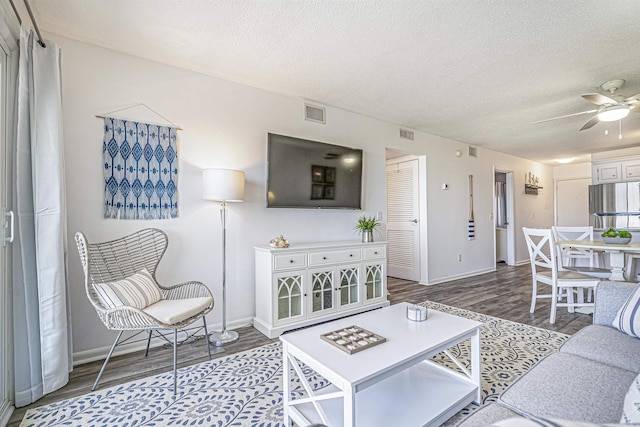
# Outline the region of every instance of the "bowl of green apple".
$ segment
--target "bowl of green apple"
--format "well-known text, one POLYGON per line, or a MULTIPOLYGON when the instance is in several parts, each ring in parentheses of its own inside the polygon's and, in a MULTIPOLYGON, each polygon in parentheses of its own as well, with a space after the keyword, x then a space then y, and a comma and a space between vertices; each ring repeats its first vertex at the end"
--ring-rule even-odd
POLYGON ((617 230, 613 228, 610 228, 602 234, 602 239, 604 243, 610 244, 614 244, 625 245, 630 243, 632 239, 632 236, 630 232, 625 230, 617 230))

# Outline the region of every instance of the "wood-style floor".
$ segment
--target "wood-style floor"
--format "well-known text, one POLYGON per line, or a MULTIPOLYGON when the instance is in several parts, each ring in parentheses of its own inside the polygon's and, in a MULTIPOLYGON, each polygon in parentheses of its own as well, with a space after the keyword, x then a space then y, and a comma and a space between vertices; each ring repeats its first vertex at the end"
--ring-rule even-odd
MULTIPOLYGON (((568 334, 573 334, 591 323, 591 316, 577 313, 571 314, 565 309, 558 309, 555 325, 549 325, 550 300, 539 300, 534 314, 529 313, 531 298, 531 271, 529 265, 514 267, 498 264, 496 271, 464 279, 457 280, 431 286, 424 286, 410 281, 388 278, 389 299, 392 304, 404 301, 417 303, 429 300, 513 321, 540 327, 568 334)), ((172 350, 170 346, 160 348, 152 349, 147 357, 141 352, 115 357, 110 362, 101 380, 99 388, 104 388, 172 370, 172 350)), ((70 376, 70 381, 65 387, 44 397, 32 405, 16 409, 7 426, 18 426, 27 409, 88 393, 102 364, 102 360, 75 367, 70 376)), ((269 343, 278 339, 270 340, 252 327, 248 326, 236 330, 241 337, 238 341, 219 348, 212 346, 213 358, 222 357, 269 343)), ((178 349, 178 357, 179 367, 207 361, 206 343, 202 338, 182 345, 178 349)))

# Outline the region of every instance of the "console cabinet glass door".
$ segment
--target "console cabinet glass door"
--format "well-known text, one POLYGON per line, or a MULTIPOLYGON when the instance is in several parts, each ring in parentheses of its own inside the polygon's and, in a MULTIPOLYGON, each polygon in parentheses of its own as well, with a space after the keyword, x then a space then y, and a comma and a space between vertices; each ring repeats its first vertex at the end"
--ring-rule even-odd
POLYGON ((362 305, 360 298, 360 264, 357 265, 350 265, 338 267, 337 273, 338 275, 339 303, 339 307, 362 305))
POLYGON ((331 267, 330 268, 311 270, 309 272, 310 298, 309 296, 310 305, 308 313, 309 317, 321 315, 332 312, 336 310, 335 304, 334 291, 335 283, 334 279, 335 275, 335 268, 331 267))
POLYGON ((383 264, 379 263, 365 264, 365 272, 364 285, 365 299, 364 303, 366 304, 376 300, 382 300, 385 298, 384 291, 385 288, 384 283, 385 278, 383 264))
POLYGON ((284 273, 276 274, 274 278, 275 290, 276 297, 275 317, 274 322, 280 324, 298 320, 304 317, 303 305, 304 303, 304 272, 288 272, 284 273))

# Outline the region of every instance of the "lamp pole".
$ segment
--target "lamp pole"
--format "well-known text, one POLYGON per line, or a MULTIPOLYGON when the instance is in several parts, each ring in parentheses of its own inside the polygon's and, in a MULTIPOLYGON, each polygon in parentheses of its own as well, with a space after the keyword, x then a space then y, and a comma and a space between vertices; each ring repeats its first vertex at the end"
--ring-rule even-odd
POLYGON ((237 340, 239 336, 237 332, 227 330, 226 325, 226 228, 227 204, 224 199, 221 203, 220 211, 222 230, 222 331, 213 333, 210 336, 210 342, 217 346, 221 346, 227 343, 237 340))
POLYGON ((220 214, 222 230, 222 331, 212 333, 209 337, 209 341, 215 345, 220 346, 238 340, 239 336, 237 332, 228 330, 227 331, 226 316, 226 236, 227 202, 241 202, 244 195, 244 173, 239 171, 223 169, 208 169, 203 172, 203 198, 209 200, 221 201, 220 214))

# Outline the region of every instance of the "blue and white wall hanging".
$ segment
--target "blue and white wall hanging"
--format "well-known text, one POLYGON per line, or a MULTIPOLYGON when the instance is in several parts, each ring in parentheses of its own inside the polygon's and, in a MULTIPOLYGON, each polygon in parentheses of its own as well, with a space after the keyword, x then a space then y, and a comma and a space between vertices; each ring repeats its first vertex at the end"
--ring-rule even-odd
POLYGON ((104 191, 104 219, 168 219, 178 217, 178 157, 176 139, 176 127, 124 120, 110 117, 104 117, 103 164, 105 184, 104 191))

